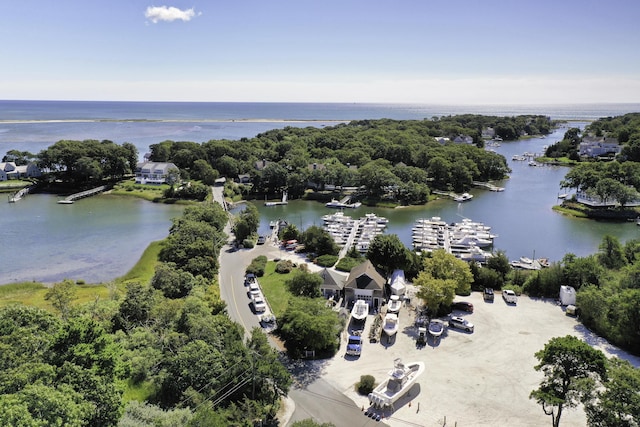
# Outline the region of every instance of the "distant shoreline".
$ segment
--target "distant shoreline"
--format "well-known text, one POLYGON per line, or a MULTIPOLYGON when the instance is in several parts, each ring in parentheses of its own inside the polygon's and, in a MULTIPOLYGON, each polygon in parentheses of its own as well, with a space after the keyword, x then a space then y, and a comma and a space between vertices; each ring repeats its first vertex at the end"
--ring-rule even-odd
POLYGON ((342 119, 281 119, 259 118, 241 118, 239 119, 64 119, 20 120, 0 120, 0 124, 22 124, 55 123, 82 123, 121 122, 126 123, 130 122, 149 123, 227 123, 239 122, 252 123, 293 123, 316 122, 345 123, 355 119, 346 120, 342 119))

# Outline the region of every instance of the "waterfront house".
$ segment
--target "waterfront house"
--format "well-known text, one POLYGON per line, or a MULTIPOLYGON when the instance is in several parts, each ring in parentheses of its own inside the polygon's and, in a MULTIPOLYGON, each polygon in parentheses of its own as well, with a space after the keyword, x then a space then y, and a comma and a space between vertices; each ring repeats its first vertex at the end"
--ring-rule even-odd
POLYGON ((385 279, 376 269, 371 262, 368 260, 363 263, 353 268, 350 273, 344 287, 345 293, 345 301, 349 302, 359 300, 367 301, 372 307, 379 307, 384 299, 385 279))
POLYGON ((43 174, 41 170, 36 163, 32 162, 26 165, 16 165, 15 162, 2 162, 0 165, 0 181, 3 181, 11 179, 30 178, 39 177, 43 174))
POLYGON ((584 137, 582 142, 579 145, 579 156, 588 157, 592 158, 611 155, 614 156, 620 153, 622 148, 619 144, 617 138, 602 137, 598 138, 592 137, 584 137))
POLYGON ((135 180, 135 183, 140 184, 162 184, 167 182, 167 178, 171 170, 178 170, 177 166, 173 163, 155 162, 146 161, 148 162, 142 162, 137 164, 135 180))
POLYGON ((487 127, 482 130, 482 134, 481 135, 482 139, 493 139, 495 136, 495 130, 491 127, 487 127))

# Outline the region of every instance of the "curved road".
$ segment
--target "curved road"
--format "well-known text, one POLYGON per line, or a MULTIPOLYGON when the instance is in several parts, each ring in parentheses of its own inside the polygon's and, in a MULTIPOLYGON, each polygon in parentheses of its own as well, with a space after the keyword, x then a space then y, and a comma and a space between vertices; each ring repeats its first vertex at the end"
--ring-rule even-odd
MULTIPOLYGON (((318 422, 330 422, 338 426, 348 425, 359 426, 386 425, 363 415, 362 408, 358 408, 352 400, 347 397, 318 375, 309 375, 309 371, 314 371, 314 366, 318 361, 303 362, 299 361, 291 361, 289 368, 295 379, 295 384, 289 392, 289 396, 295 403, 295 409, 287 424, 304 419, 311 418, 318 422)), ((260 327, 258 316, 253 312, 244 282, 244 273, 251 260, 260 255, 265 255, 270 259, 280 256, 280 250, 270 238, 264 245, 259 245, 252 249, 233 250, 231 245, 227 244, 221 250, 219 259, 220 263, 219 278, 221 297, 227 304, 227 311, 231 319, 242 325, 247 337, 253 327, 260 327)), ((229 227, 224 231, 231 236, 229 227)))

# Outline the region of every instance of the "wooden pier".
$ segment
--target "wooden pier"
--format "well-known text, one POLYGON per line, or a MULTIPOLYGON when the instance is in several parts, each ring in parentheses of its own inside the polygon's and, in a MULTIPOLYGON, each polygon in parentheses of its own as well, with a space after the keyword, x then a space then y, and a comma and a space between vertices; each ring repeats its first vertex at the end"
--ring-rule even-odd
POLYGON ((92 196, 98 194, 107 190, 110 186, 105 185, 88 190, 84 191, 70 195, 56 203, 60 204, 72 204, 76 200, 83 198, 92 196))
POLYGON ((20 200, 27 195, 33 186, 30 186, 23 188, 15 193, 14 194, 13 196, 9 196, 8 202, 10 203, 14 203, 20 200))

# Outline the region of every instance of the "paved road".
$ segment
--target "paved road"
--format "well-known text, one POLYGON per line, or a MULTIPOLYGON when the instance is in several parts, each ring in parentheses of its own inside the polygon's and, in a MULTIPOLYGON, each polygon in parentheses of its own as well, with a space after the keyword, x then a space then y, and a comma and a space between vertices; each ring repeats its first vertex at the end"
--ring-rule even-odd
MULTIPOLYGON (((361 426, 386 425, 365 416, 360 408, 350 399, 326 381, 321 378, 321 371, 318 367, 322 365, 322 361, 288 361, 289 369, 295 377, 295 384, 290 391, 289 395, 296 405, 290 420, 283 420, 287 426, 296 421, 308 418, 312 418, 319 422, 331 422, 337 426, 349 425, 354 426, 361 426)), ((242 325, 248 337, 252 328, 260 326, 258 316, 253 313, 244 282, 244 273, 251 260, 260 255, 266 255, 270 260, 283 254, 270 238, 265 245, 259 245, 252 249, 233 251, 231 245, 226 245, 221 249, 219 280, 222 299, 227 302, 227 310, 231 319, 242 325)), ((226 232, 230 235, 228 228, 226 232)))

